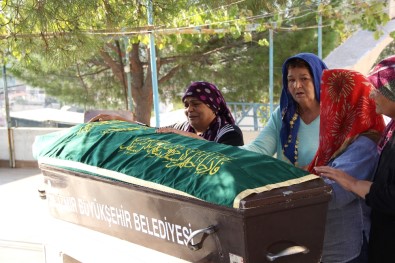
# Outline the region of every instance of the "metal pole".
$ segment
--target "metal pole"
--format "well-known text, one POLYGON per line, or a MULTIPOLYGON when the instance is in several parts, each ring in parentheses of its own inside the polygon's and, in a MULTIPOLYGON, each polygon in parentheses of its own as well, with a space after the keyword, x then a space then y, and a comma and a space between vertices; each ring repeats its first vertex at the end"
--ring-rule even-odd
MULTIPOLYGON (((322 58, 322 17, 321 12, 319 12, 318 21, 318 56, 321 60, 322 58)), ((318 8, 319 6, 322 0, 318 0, 318 8)))
POLYGON ((127 49, 128 47, 128 38, 125 37, 124 39, 125 53, 125 66, 124 70, 126 74, 127 78, 127 82, 128 90, 127 89, 128 95, 129 109, 132 113, 133 111, 133 102, 131 84, 131 79, 130 66, 129 53, 127 49))
MULTIPOLYGON (((157 77, 156 57, 155 42, 155 41, 153 32, 151 30, 150 35, 150 62, 151 66, 152 82, 153 91, 154 107, 156 123, 156 127, 160 127, 160 123, 159 102, 158 86, 157 77)), ((149 25, 153 25, 153 14, 152 16, 153 11, 152 0, 148 0, 148 23, 149 25)))
POLYGON ((253 106, 253 111, 254 127, 254 131, 258 131, 258 110, 260 105, 256 103, 254 103, 253 106))
POLYGON ((11 168, 15 168, 14 146, 13 142, 13 138, 12 127, 9 111, 9 107, 8 90, 6 74, 6 66, 7 65, 3 64, 2 73, 3 77, 4 89, 5 107, 6 121, 7 134, 8 138, 9 158, 9 167, 11 168))
POLYGON ((269 89, 270 109, 270 113, 271 115, 274 109, 273 108, 273 48, 274 50, 273 41, 273 30, 276 26, 276 23, 272 23, 272 27, 269 30, 269 89))

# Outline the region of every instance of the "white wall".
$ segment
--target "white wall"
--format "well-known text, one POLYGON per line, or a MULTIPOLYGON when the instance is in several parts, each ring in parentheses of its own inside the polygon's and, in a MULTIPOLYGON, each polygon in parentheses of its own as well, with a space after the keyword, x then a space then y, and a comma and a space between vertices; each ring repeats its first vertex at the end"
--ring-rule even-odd
MULTIPOLYGON (((11 128, 10 132, 14 146, 14 155, 16 161, 26 161, 30 162, 35 160, 32 153, 32 145, 37 135, 41 135, 57 131, 63 128, 11 128)), ((0 160, 2 161, 6 160, 6 161, 10 160, 10 150, 8 139, 8 135, 7 128, 1 127, 0 130, 0 160)))

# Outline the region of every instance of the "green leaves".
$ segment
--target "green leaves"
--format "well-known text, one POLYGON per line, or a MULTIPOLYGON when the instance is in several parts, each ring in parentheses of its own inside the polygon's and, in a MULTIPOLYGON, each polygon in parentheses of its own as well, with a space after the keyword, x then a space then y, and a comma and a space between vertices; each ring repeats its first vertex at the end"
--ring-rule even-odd
MULTIPOLYGON (((118 40, 127 36, 133 81, 133 93, 151 97, 150 92, 142 92, 151 88, 148 54, 149 33, 154 32, 158 57, 157 62, 161 94, 178 94, 192 80, 208 80, 228 89, 227 100, 242 101, 261 101, 268 84, 268 28, 274 29, 275 93, 279 93, 281 86, 281 65, 287 57, 303 51, 317 53, 317 16, 322 15, 324 35, 324 56, 359 28, 375 31, 377 38, 381 33, 379 26, 390 20, 384 9, 386 4, 382 1, 340 0, 323 1, 281 0, 260 1, 256 0, 236 1, 216 0, 153 0, 153 26, 148 26, 147 2, 139 0, 106 0, 102 1, 92 0, 49 0, 43 1, 31 0, 17 1, 1 1, 0 24, 0 56, 10 61, 18 71, 21 78, 44 87, 56 94, 55 82, 64 99, 72 100, 65 94, 73 89, 84 95, 83 105, 101 102, 121 108, 124 102, 126 79, 123 70, 125 58, 125 48, 116 44, 118 40), (51 79, 51 83, 46 83, 45 79, 51 79)), ((141 97, 139 101, 146 99, 150 104, 151 98, 141 97)))
POLYGON ((260 39, 258 42, 259 45, 262 46, 269 46, 269 43, 267 39, 260 39))
POLYGON ((356 30, 360 28, 372 31, 374 31, 376 38, 380 37, 382 35, 381 26, 386 24, 390 20, 386 10, 387 6, 387 1, 364 1, 354 0, 352 1, 330 1, 330 3, 325 5, 321 4, 319 7, 319 11, 325 18, 330 19, 330 26, 340 34, 341 34, 343 39, 347 38, 349 36, 356 30))

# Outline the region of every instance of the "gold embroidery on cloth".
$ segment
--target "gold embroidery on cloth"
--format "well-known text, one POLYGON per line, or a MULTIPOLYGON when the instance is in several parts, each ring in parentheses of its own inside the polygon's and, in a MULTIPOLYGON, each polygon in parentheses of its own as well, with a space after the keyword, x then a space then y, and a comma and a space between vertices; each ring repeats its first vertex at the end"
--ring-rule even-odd
POLYGON ((175 167, 184 168, 190 168, 194 169, 196 174, 204 174, 213 175, 217 173, 223 164, 232 160, 233 158, 227 156, 217 152, 208 152, 196 149, 186 149, 185 146, 177 145, 167 141, 148 138, 137 138, 126 146, 124 145, 120 146, 120 150, 125 152, 125 154, 137 153, 142 152, 146 152, 148 157, 156 157, 164 160, 168 163, 164 166, 167 168, 175 167))

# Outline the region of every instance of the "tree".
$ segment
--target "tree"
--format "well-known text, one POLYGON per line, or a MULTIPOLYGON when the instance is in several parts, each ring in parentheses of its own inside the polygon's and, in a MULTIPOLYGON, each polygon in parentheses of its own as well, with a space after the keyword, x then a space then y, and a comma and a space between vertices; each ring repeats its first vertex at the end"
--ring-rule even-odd
MULTIPOLYGON (((359 24, 368 29, 374 30, 376 25, 387 22, 388 17, 374 12, 383 8, 381 1, 323 1, 318 7, 315 2, 303 1, 211 1, 165 0, 153 2, 155 28, 147 26, 147 10, 145 1, 84 0, 78 1, 29 0, 25 1, 3 1, 0 16, 2 38, 0 44, 1 50, 14 65, 12 70, 16 76, 41 86, 54 96, 61 94, 66 101, 74 101, 89 107, 105 106, 127 108, 127 83, 124 71, 125 55, 124 37, 128 36, 127 46, 132 78, 132 91, 136 120, 148 123, 152 107, 152 84, 149 59, 148 32, 155 29, 157 52, 157 68, 162 95, 179 93, 191 80, 204 79, 215 83, 226 91, 227 100, 255 101, 262 97, 262 87, 268 78, 267 57, 267 29, 273 21, 277 23, 275 41, 276 49, 275 68, 280 68, 284 58, 300 51, 316 51, 313 46, 316 41, 315 30, 303 31, 298 29, 316 26, 317 11, 324 15, 327 33, 336 29, 340 38, 332 38, 329 34, 325 34, 331 46, 323 50, 327 52, 359 24), (254 30, 250 30, 251 25, 255 26, 254 30)), ((277 88, 282 79, 277 77, 277 88)))
MULTIPOLYGON (((141 1, 115 1, 111 0, 95 1, 90 0, 76 1, 8 1, 2 2, 2 12, 0 18, 2 24, 1 31, 3 38, 1 44, 1 51, 8 56, 13 56, 17 60, 8 60, 15 63, 15 67, 11 69, 16 75, 29 83, 30 79, 33 75, 41 76, 35 81, 48 90, 51 95, 63 94, 68 99, 75 98, 79 101, 85 101, 84 106, 93 101, 113 102, 114 105, 120 105, 119 98, 124 98, 123 102, 126 107, 126 80, 124 72, 124 58, 125 54, 122 41, 118 36, 122 31, 147 31, 147 8, 141 1), (103 90, 110 90, 114 83, 121 90, 108 92, 96 92, 98 87, 94 84, 105 85, 103 90), (59 77, 63 77, 63 82, 59 82, 59 77), (105 96, 111 94, 110 98, 105 96)), ((133 97, 137 119, 148 123, 152 104, 152 88, 149 60, 144 60, 149 54, 147 46, 140 44, 148 42, 145 34, 135 34, 128 44, 133 83, 133 97)), ((186 1, 167 1, 155 1, 154 8, 158 23, 168 20, 181 8, 188 8, 186 1)))
MULTIPOLYGON (((244 31, 240 37, 233 39, 229 36, 212 36, 206 46, 209 56, 203 56, 198 60, 191 60, 183 66, 176 76, 169 84, 160 86, 165 90, 168 86, 171 94, 178 94, 180 90, 172 90, 172 86, 183 86, 193 79, 200 79, 211 80, 224 90, 227 101, 241 101, 247 102, 268 101, 269 63, 269 48, 267 44, 268 34, 268 29, 274 21, 277 25, 274 29, 274 64, 275 96, 280 94, 281 88, 281 66, 286 58, 300 52, 308 52, 317 53, 318 49, 317 40, 317 15, 320 11, 323 16, 323 53, 324 57, 351 34, 354 30, 360 28, 374 30, 373 24, 387 23, 388 17, 382 10, 383 6, 381 2, 373 2, 369 5, 365 2, 351 1, 327 1, 318 6, 310 1, 269 1, 248 1, 246 13, 255 10, 245 17, 264 17, 257 20, 248 21, 244 24, 259 23, 261 27, 252 32, 244 31), (213 54, 213 50, 222 50, 213 54), (349 14, 355 12, 358 16, 349 14), (180 83, 184 85, 173 85, 180 83)), ((377 34, 381 33, 378 29, 377 34)))

